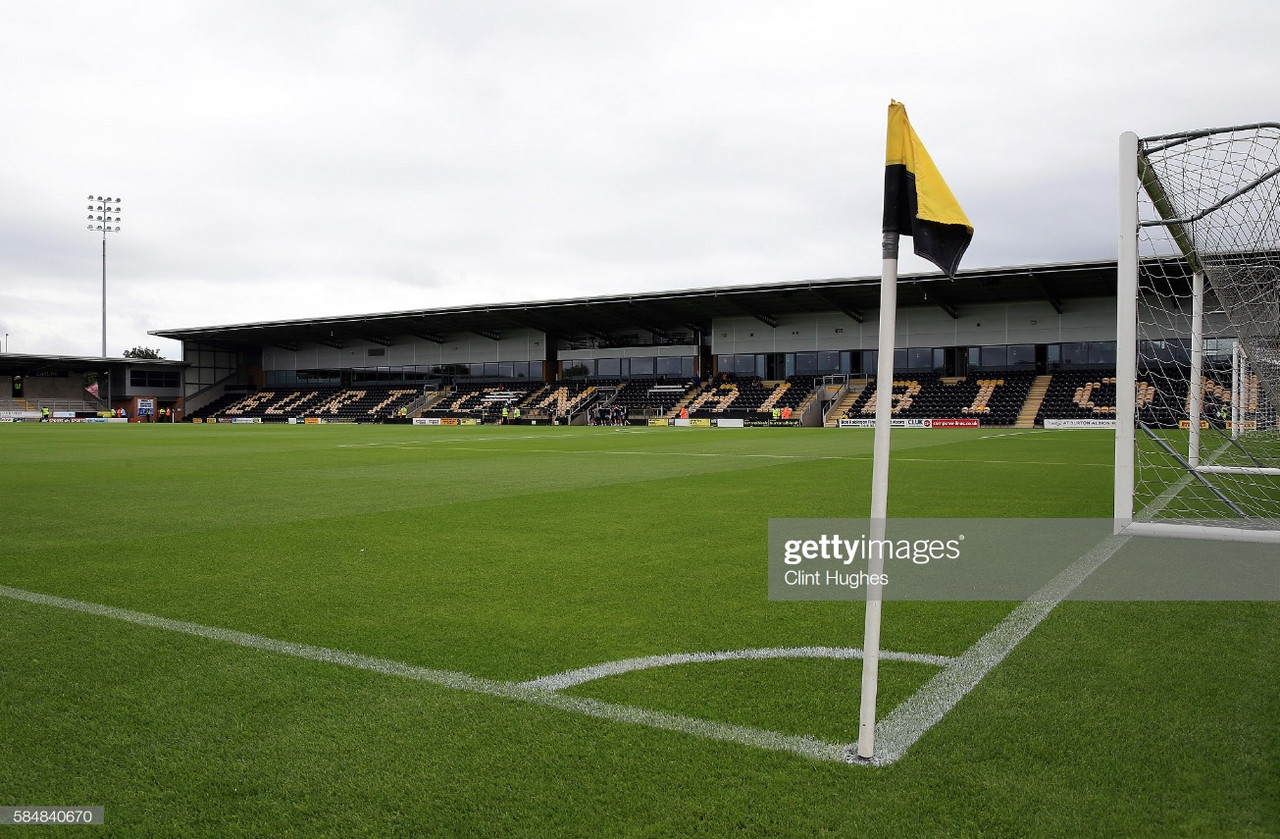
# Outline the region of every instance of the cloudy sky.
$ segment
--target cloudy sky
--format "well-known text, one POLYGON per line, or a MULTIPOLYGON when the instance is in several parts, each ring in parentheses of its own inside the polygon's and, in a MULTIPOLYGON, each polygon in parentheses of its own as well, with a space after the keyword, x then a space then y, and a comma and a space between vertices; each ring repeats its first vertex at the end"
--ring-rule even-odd
MULTIPOLYGON (((977 229, 962 269, 1115 257, 1117 136, 1280 119, 1280 53, 1274 46, 1280 7, 1274 0, 1112 0, 872 3, 855 0, 314 0, 0 1, 0 326, 10 352, 91 355, 101 353, 102 239, 86 229, 87 195, 122 196, 122 229, 107 240, 108 356, 142 344, 179 358, 179 344, 147 335, 149 330, 481 303, 877 274, 886 110, 891 98, 906 103, 914 126, 977 229)), ((903 271, 931 271, 928 264, 906 255, 903 271)))

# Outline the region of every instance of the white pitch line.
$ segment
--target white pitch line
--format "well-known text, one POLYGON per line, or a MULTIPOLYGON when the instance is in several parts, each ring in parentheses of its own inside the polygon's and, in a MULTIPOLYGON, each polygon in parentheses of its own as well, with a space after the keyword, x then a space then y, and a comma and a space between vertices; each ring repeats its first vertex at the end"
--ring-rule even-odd
POLYGON ((431 669, 344 651, 269 638, 239 631, 207 626, 109 606, 0 586, 0 597, 78 612, 308 660, 344 666, 405 678, 463 691, 524 702, 601 719, 638 725, 757 748, 791 753, 815 760, 844 762, 847 745, 829 743, 812 737, 787 734, 744 726, 721 723, 674 714, 567 695, 518 683, 477 677, 461 672, 431 669))
POLYGON ((1131 538, 1123 535, 1109 537, 1054 578, 957 658, 909 653, 881 653, 885 659, 938 665, 942 670, 876 725, 877 755, 865 763, 856 757, 856 743, 834 744, 813 738, 717 722, 559 693, 558 689, 598 678, 650 667, 701 661, 802 657, 860 658, 862 652, 854 648, 801 647, 650 656, 602 664, 519 683, 477 677, 466 673, 426 668, 339 650, 285 641, 228 629, 207 626, 109 606, 0 586, 0 597, 89 614, 284 655, 416 680, 449 688, 534 704, 602 719, 691 734, 708 739, 800 755, 811 759, 881 767, 895 762, 989 673, 1066 597, 1131 538))
MULTIPOLYGON (((859 456, 804 455, 757 453, 697 452, 626 450, 602 450, 580 449, 574 450, 521 448, 518 453, 552 454, 557 455, 599 455, 644 457, 655 456, 666 456, 682 458, 760 459, 781 460, 850 460, 867 459, 859 456)), ((449 451, 492 451, 489 449, 480 447, 454 446, 449 451)))
MULTIPOLYGON (((521 448, 516 453, 523 454, 585 455, 620 456, 637 457, 662 456, 684 458, 753 459, 808 461, 838 460, 843 461, 871 461, 871 453, 846 455, 792 454, 665 451, 630 450, 598 450, 586 449, 574 450, 534 448, 521 448)), ((1111 463, 1093 463, 1078 461, 1041 461, 968 458, 959 459, 895 456, 895 462, 908 462, 957 464, 1012 465, 1110 467, 1111 463)), ((338 448, 414 448, 420 443, 397 443, 343 444, 338 448)), ((449 447, 449 451, 470 451, 493 452, 492 448, 478 446, 454 445, 449 447)), ((512 440, 516 437, 494 438, 494 440, 512 440)))
MULTIPOLYGON (((787 659, 800 658, 859 659, 863 658, 863 650, 856 648, 816 646, 767 648, 710 652, 682 653, 648 656, 608 662, 559 673, 524 682, 522 686, 552 690, 559 690, 602 678, 645 669, 692 663, 707 663, 720 661, 787 659)), ((883 651, 879 654, 885 660, 920 663, 943 667, 951 666, 956 660, 950 657, 924 654, 883 651)))
MULTIPOLYGON (((869 763, 875 765, 888 765, 899 759, 925 733, 939 721, 1095 570, 1118 551, 1131 538, 1127 536, 1110 536, 1076 561, 1010 613, 994 628, 915 693, 899 705, 876 725, 876 753, 869 763)), ((850 746, 849 759, 856 759, 856 743, 850 746)))
POLYGON ((1040 429, 1017 429, 1019 430, 1008 431, 978 436, 976 439, 993 439, 1014 436, 1021 436, 1029 434, 1035 434, 1052 433, 1052 430, 1040 429))

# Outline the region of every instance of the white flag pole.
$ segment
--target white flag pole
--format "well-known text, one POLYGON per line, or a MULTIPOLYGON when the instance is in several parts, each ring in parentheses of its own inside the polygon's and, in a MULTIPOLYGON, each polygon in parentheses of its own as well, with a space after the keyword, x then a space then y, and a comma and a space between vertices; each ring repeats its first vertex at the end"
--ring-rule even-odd
MULTIPOLYGON (((886 527, 892 408, 892 390, 896 336, 896 303, 899 233, 886 231, 883 235, 880 316, 878 344, 875 426, 874 430, 870 540, 884 540, 886 527)), ((882 597, 883 553, 869 550, 868 572, 872 580, 866 588, 867 597, 865 614, 858 753, 859 759, 870 760, 874 753, 882 597)))

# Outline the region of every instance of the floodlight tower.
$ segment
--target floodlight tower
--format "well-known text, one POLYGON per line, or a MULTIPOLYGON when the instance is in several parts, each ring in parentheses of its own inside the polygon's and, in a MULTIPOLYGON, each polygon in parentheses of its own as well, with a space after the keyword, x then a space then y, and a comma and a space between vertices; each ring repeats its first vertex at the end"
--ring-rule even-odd
POLYGON ((107 357, 106 296, 107 233, 120 233, 121 198, 89 195, 89 213, 87 230, 102 232, 102 357, 107 357))

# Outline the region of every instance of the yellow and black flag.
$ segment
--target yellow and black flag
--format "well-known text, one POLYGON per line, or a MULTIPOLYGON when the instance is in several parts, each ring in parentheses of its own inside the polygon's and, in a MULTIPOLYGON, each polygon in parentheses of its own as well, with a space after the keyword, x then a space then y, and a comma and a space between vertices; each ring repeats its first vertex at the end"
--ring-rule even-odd
POLYGON ((891 100, 888 123, 883 230, 913 237, 914 253, 935 264, 950 277, 954 279, 960 261, 972 238, 973 228, 910 124, 903 104, 891 100))

